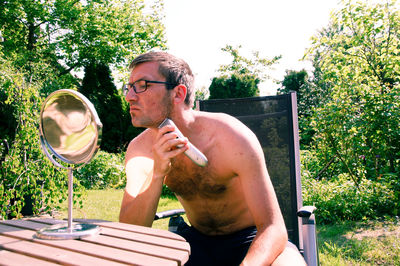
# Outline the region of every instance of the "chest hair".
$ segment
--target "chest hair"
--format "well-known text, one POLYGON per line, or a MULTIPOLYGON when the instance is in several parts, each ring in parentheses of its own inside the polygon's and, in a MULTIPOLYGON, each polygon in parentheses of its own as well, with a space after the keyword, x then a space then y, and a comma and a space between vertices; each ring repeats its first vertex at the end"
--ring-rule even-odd
POLYGON ((227 185, 217 176, 213 170, 213 166, 209 164, 205 167, 201 167, 196 165, 187 158, 183 157, 178 157, 172 161, 172 169, 166 178, 165 183, 174 193, 183 198, 189 200, 194 197, 199 196, 209 198, 217 197, 227 191, 227 185))

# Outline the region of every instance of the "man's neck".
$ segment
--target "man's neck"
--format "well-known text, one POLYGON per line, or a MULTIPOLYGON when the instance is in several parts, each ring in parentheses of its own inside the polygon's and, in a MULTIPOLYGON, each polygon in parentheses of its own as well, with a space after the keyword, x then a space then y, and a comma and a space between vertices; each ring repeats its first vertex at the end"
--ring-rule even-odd
POLYGON ((184 135, 186 134, 190 134, 192 128, 194 123, 195 123, 196 117, 195 111, 191 110, 192 109, 188 109, 182 111, 178 113, 174 113, 170 118, 184 135))

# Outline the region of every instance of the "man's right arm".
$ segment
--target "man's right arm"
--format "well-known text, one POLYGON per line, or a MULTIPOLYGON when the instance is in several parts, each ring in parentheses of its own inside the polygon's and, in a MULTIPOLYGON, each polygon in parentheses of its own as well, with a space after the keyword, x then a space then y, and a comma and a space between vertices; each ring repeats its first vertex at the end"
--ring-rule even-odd
POLYGON ((120 222, 146 226, 151 226, 153 222, 159 199, 161 195, 164 176, 154 176, 152 169, 153 162, 150 158, 144 157, 134 157, 127 160, 126 165, 127 183, 121 205, 120 215, 119 218, 120 222))
POLYGON ((119 221, 121 222, 146 226, 151 226, 153 222, 157 208, 159 199, 161 195, 164 179, 170 168, 170 160, 177 155, 182 153, 188 149, 187 140, 177 139, 176 133, 166 133, 173 131, 173 127, 168 126, 156 131, 154 143, 152 144, 142 138, 136 138, 130 143, 126 154, 126 165, 127 183, 121 206, 119 221), (180 144, 184 144, 182 148, 173 149, 180 144), (150 152, 148 146, 152 146, 150 152))

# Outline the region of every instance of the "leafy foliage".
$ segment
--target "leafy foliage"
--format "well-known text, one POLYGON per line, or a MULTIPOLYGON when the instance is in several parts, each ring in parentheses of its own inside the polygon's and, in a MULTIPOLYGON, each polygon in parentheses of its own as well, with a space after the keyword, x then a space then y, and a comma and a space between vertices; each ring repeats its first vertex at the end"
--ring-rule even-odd
MULTIPOLYGON (((5 60, 1 64, 0 84, 8 99, 3 103, 10 108, 16 124, 15 133, 15 139, 11 140, 9 149, 1 161, 0 172, 1 179, 0 184, 0 217, 4 219, 15 217, 20 217, 24 206, 27 207, 24 212, 26 214, 36 214, 42 211, 49 211, 52 204, 66 197, 67 185, 66 175, 65 171, 57 170, 44 155, 39 147, 38 126, 40 107, 42 100, 39 94, 39 87, 43 84, 31 81, 33 77, 25 76, 24 73, 13 68, 5 60)), ((39 67, 45 67, 45 65, 40 65, 39 67)))
POLYGON ((333 168, 351 178, 356 185, 360 185, 364 177, 374 181, 388 174, 400 175, 400 132, 399 128, 400 110, 400 67, 398 63, 400 59, 399 47, 400 43, 400 21, 399 12, 395 1, 371 5, 363 2, 342 1, 343 8, 332 15, 330 25, 313 38, 313 46, 308 52, 308 57, 319 61, 313 61, 320 74, 319 81, 330 86, 328 101, 322 105, 314 106, 311 125, 315 131, 314 140, 310 147, 316 150, 317 156, 323 165, 322 169, 315 171, 328 178, 333 175, 329 170, 333 168))
POLYGON ((5 156, 8 152, 9 148, 9 144, 15 137, 15 131, 17 125, 13 115, 13 108, 10 104, 6 104, 7 99, 8 97, 5 91, 1 90, 0 93, 0 134, 2 141, 0 144, 0 161, 3 161, 5 156))
MULTIPOLYGON (((281 83, 282 87, 278 89, 278 94, 282 94, 292 92, 290 91, 295 91, 297 95, 298 109, 298 114, 301 119, 306 119, 310 117, 313 113, 313 108, 320 106, 326 103, 329 99, 329 89, 323 86, 324 84, 317 83, 318 81, 315 77, 318 73, 317 69, 314 70, 314 77, 310 78, 307 72, 305 69, 299 71, 287 70, 284 79, 281 83)), ((301 129, 304 127, 300 127, 301 129)))
POLYGON ((238 98, 250 97, 258 95, 259 91, 257 85, 259 84, 259 80, 255 77, 250 75, 246 75, 232 74, 230 77, 224 76, 213 78, 212 82, 209 88, 210 94, 209 100, 210 99, 238 98))
POLYGON ((99 151, 96 155, 88 164, 83 166, 75 171, 74 175, 79 181, 86 189, 94 189, 117 188, 121 188, 125 187, 126 181, 126 175, 124 169, 124 153, 118 154, 108 153, 103 151, 99 151))
POLYGON ((399 204, 397 192, 400 187, 396 181, 395 176, 391 175, 384 176, 381 180, 375 181, 364 179, 360 181, 357 188, 354 182, 352 182, 347 174, 341 174, 336 178, 329 180, 323 179, 318 181, 312 178, 303 177, 303 200, 305 205, 313 205, 317 207, 316 215, 318 223, 328 224, 346 221, 359 221, 369 219, 375 219, 383 217, 387 215, 392 216, 398 215, 399 204))
MULTIPOLYGON (((44 99, 49 93, 59 89, 75 89, 81 86, 80 79, 73 74, 93 62, 116 68, 124 67, 135 55, 156 47, 165 48, 164 27, 162 23, 162 0, 156 0, 152 6, 147 6, 143 0, 116 0, 112 1, 98 0, 76 1, 52 0, 35 0, 31 1, 15 0, 13 1, 1 1, 0 18, 1 41, 0 46, 0 97, 2 101, 0 105, 1 117, 0 134, 0 218, 4 219, 21 216, 22 207, 30 202, 33 214, 49 210, 55 202, 66 197, 67 183, 65 171, 56 169, 47 159, 39 149, 38 126, 40 106, 44 99)), ((122 102, 122 120, 128 120, 127 104, 122 102)), ((137 130, 130 126, 128 130, 122 129, 124 136, 132 136, 137 130)), ((77 180, 74 191, 77 200, 80 196, 82 188, 77 180)), ((107 103, 114 105, 116 101, 107 99, 107 103)), ((108 115, 119 115, 113 111, 108 115)), ((112 119, 108 117, 103 121, 112 119)))
POLYGON ((261 82, 270 77, 265 72, 267 68, 271 66, 278 61, 282 57, 277 56, 272 59, 261 58, 258 51, 253 53, 253 58, 249 59, 239 54, 239 49, 242 47, 234 48, 228 44, 222 51, 230 53, 233 58, 232 63, 225 65, 221 65, 219 71, 221 76, 217 77, 214 77, 209 89, 210 93, 209 99, 238 98, 257 96, 259 94, 258 85, 261 82))
POLYGON ((200 100, 204 100, 208 98, 208 96, 207 96, 209 92, 206 87, 202 86, 204 87, 198 88, 195 92, 195 101, 200 100))
POLYGON ((300 72, 289 72, 285 78, 285 84, 282 90, 298 88, 299 100, 301 134, 306 133, 306 137, 312 136, 311 140, 303 146, 303 197, 305 204, 314 204, 318 207, 317 216, 320 222, 327 223, 348 220, 356 220, 398 215, 400 211, 400 131, 399 127, 400 111, 400 67, 398 63, 400 58, 400 13, 395 1, 371 4, 367 1, 361 2, 341 1, 342 8, 333 13, 329 25, 313 37, 313 44, 305 56, 312 61, 314 66, 313 76, 307 79, 300 72))
POLYGON ((265 81, 267 79, 271 77, 266 73, 266 69, 270 67, 278 61, 282 56, 276 56, 271 59, 260 57, 258 50, 252 53, 253 58, 247 58, 243 56, 239 53, 240 46, 235 48, 230 45, 226 45, 226 47, 221 49, 223 51, 229 53, 233 57, 232 62, 226 65, 220 65, 219 72, 223 75, 230 75, 234 74, 249 75, 256 77, 261 81, 265 81))
POLYGON ((315 90, 313 90, 312 84, 309 79, 307 71, 303 69, 304 70, 299 71, 287 70, 284 79, 281 83, 282 87, 277 90, 277 94, 285 94, 295 90, 297 97, 297 104, 299 120, 299 129, 301 134, 300 144, 306 146, 310 144, 314 132, 309 125, 309 119, 312 113, 312 107, 316 105, 316 103, 312 102, 315 99, 320 99, 315 94, 315 90))
POLYGON ((45 61, 53 67, 67 73, 73 70, 77 70, 95 60, 108 64, 125 65, 134 55, 155 47, 164 47, 164 28, 161 23, 162 15, 160 11, 162 7, 162 1, 156 1, 153 7, 147 9, 153 11, 151 16, 146 14, 144 0, 116 0, 112 1, 98 0, 76 1, 52 0, 36 0, 32 1, 14 0, 12 1, 2 1, 2 7, 0 13, 0 24, 4 41, 3 46, 6 54, 13 53, 21 55, 15 63, 20 67, 30 67, 25 63, 45 61))

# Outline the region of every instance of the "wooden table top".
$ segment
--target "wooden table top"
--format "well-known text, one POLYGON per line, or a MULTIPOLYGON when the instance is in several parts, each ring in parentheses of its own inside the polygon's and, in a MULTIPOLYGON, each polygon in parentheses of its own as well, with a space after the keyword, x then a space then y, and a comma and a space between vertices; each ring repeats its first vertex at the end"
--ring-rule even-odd
POLYGON ((190 246, 182 237, 168 231, 121 223, 96 220, 75 219, 74 222, 95 224, 100 226, 100 234, 73 240, 44 240, 36 237, 36 230, 46 227, 52 224, 65 223, 67 222, 48 218, 36 218, 34 219, 0 221, 0 265, 52 265, 59 264, 82 265, 119 265, 123 264, 144 265, 183 265, 188 259, 190 252, 190 246))

